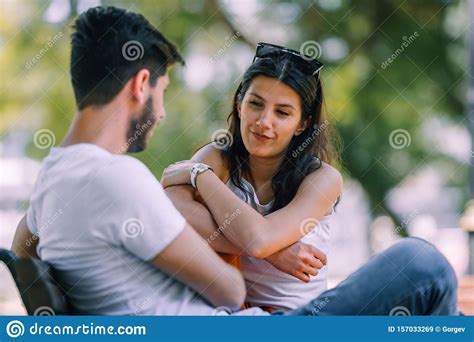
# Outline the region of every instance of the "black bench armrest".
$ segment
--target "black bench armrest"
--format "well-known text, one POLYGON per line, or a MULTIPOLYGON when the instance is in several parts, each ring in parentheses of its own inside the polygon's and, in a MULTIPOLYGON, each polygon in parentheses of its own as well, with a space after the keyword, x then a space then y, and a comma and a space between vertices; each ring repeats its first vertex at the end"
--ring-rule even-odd
POLYGON ((0 260, 6 264, 11 273, 29 315, 68 315, 72 313, 71 307, 66 295, 58 282, 54 279, 52 266, 36 258, 31 257, 25 258, 17 258, 13 252, 4 249, 0 249, 0 260))

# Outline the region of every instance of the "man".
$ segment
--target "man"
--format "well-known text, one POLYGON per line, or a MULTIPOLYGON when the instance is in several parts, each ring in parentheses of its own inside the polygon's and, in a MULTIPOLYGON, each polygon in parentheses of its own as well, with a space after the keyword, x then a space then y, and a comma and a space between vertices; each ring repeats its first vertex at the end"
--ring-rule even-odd
MULTIPOLYGON (((184 62, 175 47, 142 16, 112 7, 99 7, 87 10, 76 20, 72 37, 71 76, 78 109, 70 129, 60 147, 53 148, 43 162, 27 213, 20 223, 11 249, 20 256, 37 255, 56 269, 59 281, 68 294, 77 313, 116 315, 208 315, 216 313, 216 306, 237 310, 245 300, 245 286, 239 271, 224 262, 191 227, 166 196, 161 185, 141 162, 123 154, 144 150, 155 126, 165 117, 163 94, 169 82, 167 71, 173 64, 184 62)), ((324 293, 307 305, 289 314, 388 314, 387 308, 404 305, 414 314, 456 314, 456 281, 452 270, 446 260, 430 245, 422 240, 408 239, 376 257, 337 287, 324 293)), ((257 307, 238 314, 268 314, 257 307)))
POLYGON ((19 255, 34 253, 36 248, 41 259, 52 264, 58 270, 60 283, 66 288, 77 311, 93 314, 211 314, 218 305, 236 309, 242 305, 245 295, 244 282, 239 272, 221 260, 186 222, 168 199, 159 183, 147 168, 137 159, 122 155, 128 151, 135 152, 143 150, 155 127, 165 116, 163 95, 169 82, 167 71, 172 65, 184 62, 175 47, 142 16, 112 7, 107 8, 97 7, 87 11, 76 20, 72 37, 71 77, 78 108, 74 121, 61 146, 53 149, 45 159, 32 195, 29 210, 19 226, 12 249, 19 255))

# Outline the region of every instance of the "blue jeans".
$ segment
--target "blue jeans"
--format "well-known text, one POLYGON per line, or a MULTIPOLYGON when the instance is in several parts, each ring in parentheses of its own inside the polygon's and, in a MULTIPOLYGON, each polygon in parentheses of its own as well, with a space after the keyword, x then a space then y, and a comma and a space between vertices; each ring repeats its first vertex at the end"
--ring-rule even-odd
POLYGON ((454 271, 444 256, 431 244, 421 239, 415 238, 406 238, 385 251, 371 258, 368 262, 333 289, 328 290, 307 304, 294 310, 284 313, 286 315, 433 315, 458 315, 457 300, 457 281, 454 271))

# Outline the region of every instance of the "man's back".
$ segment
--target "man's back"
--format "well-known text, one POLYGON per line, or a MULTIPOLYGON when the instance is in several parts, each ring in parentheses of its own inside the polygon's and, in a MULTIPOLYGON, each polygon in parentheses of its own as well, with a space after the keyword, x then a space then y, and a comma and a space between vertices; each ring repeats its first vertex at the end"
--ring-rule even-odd
POLYGON ((184 229, 185 221, 166 196, 161 186, 146 167, 139 161, 131 157, 114 155, 93 144, 78 144, 62 148, 53 148, 49 156, 45 159, 31 198, 30 208, 27 215, 27 224, 31 231, 39 236, 38 255, 58 271, 60 282, 69 293, 73 306, 81 313, 122 315, 189 314, 211 314, 213 310, 203 299, 190 289, 159 270, 148 261, 161 252, 184 229))

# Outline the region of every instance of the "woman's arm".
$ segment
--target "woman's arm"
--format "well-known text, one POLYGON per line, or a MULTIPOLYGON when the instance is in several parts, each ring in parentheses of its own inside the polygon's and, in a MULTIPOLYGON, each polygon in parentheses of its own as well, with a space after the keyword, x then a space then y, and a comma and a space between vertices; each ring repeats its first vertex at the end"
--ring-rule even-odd
POLYGON ((260 258, 265 258, 283 248, 296 242, 309 232, 307 227, 301 227, 309 218, 313 221, 320 221, 331 208, 342 192, 342 178, 338 171, 326 164, 322 168, 307 176, 300 186, 295 197, 287 206, 264 217, 241 200, 225 186, 213 172, 207 171, 198 176, 196 182, 197 188, 216 221, 223 220, 226 213, 241 211, 241 215, 231 222, 223 233, 231 242, 243 245, 253 255, 260 258))
MULTIPOLYGON (((162 183, 166 193, 176 207, 186 219, 209 244, 216 252, 225 253, 236 255, 249 255, 243 245, 230 242, 222 232, 226 220, 217 222, 213 217, 205 205, 196 200, 196 191, 189 185, 183 184, 168 186, 163 178, 162 183)), ((222 161, 219 151, 215 149, 209 144, 200 149, 193 155, 192 160, 196 162, 204 163, 212 167, 215 173, 223 183, 228 176, 228 172, 222 161)))
POLYGON ((185 218, 216 252, 226 253, 236 255, 247 255, 243 246, 237 247, 227 239, 221 230, 226 228, 223 224, 218 226, 208 209, 205 206, 194 199, 194 191, 192 187, 188 185, 176 185, 165 188, 165 191, 167 195, 176 207, 185 218))
POLYGON ((227 264, 213 251, 206 245, 204 241, 189 224, 186 224, 182 232, 162 251, 150 261, 161 270, 176 279, 191 287, 215 306, 225 306, 235 310, 241 307, 246 295, 246 290, 244 281, 240 272, 233 267, 227 264))
MULTIPOLYGON (((166 193, 177 208, 186 219, 216 252, 226 253, 236 255, 245 255, 250 254, 242 248, 244 247, 237 247, 232 243, 222 234, 221 230, 226 228, 226 225, 217 226, 212 216, 206 207, 193 198, 193 190, 191 186, 185 185, 179 185, 175 186, 171 186, 165 189, 166 193)), ((293 276, 301 281, 310 282, 310 276, 316 276, 318 272, 327 262, 325 255, 314 246, 300 242, 297 242, 292 245, 285 248, 269 256, 265 260, 281 271, 293 276)))
MULTIPOLYGON (((192 162, 204 162, 213 168, 214 172, 205 172, 197 177, 197 188, 216 222, 224 222, 226 216, 238 211, 239 213, 221 233, 236 246, 242 246, 251 255, 261 258, 265 258, 282 249, 293 244, 309 232, 307 227, 300 227, 307 219, 319 221, 330 209, 342 192, 342 178, 339 172, 329 165, 325 164, 319 169, 306 177, 300 186, 295 197, 287 206, 264 217, 244 202, 228 189, 221 179, 223 166, 219 151, 208 144, 194 155, 192 162)), ((162 181, 164 186, 176 184, 189 184, 189 171, 193 163, 184 162, 170 167, 166 170, 162 181)))

